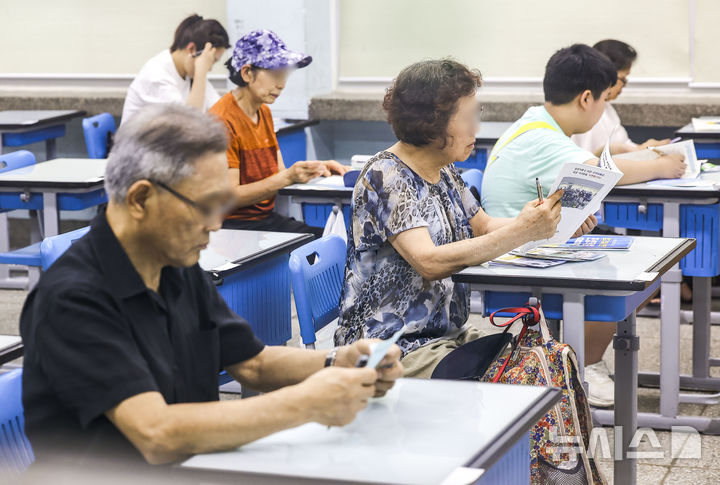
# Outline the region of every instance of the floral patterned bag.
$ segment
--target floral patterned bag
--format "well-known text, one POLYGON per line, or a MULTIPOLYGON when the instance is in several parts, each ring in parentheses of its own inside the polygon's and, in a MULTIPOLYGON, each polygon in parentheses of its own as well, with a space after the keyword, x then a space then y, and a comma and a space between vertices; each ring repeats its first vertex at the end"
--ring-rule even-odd
POLYGON ((578 364, 575 353, 569 345, 557 342, 551 336, 539 303, 534 297, 526 306, 499 310, 490 316, 491 323, 508 331, 511 325, 521 318, 523 325, 522 331, 513 341, 512 347, 495 360, 480 381, 488 382, 557 387, 562 389, 562 398, 537 423, 530 433, 531 463, 531 484, 578 484, 605 484, 605 480, 587 451, 592 425, 590 410, 583 387, 577 374, 578 364), (515 314, 509 321, 499 324, 494 323, 496 313, 515 314), (537 330, 529 328, 537 325, 537 330))

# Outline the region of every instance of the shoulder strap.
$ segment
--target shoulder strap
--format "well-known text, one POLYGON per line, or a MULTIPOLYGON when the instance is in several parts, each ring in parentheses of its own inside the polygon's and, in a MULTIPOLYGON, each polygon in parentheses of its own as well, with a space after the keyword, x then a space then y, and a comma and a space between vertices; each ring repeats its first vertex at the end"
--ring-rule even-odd
POLYGON ((535 121, 520 126, 515 132, 500 144, 500 140, 496 143, 491 152, 486 168, 490 166, 497 158, 500 151, 516 138, 526 132, 535 129, 550 129, 558 132, 557 128, 544 121, 535 121))

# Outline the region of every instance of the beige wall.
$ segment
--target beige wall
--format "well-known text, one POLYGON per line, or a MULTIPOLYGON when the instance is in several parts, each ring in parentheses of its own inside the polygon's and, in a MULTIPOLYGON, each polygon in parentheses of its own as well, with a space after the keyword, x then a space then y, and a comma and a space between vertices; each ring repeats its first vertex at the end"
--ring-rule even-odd
MULTIPOLYGON (((20 73, 127 74, 136 73, 146 60, 170 45, 176 28, 182 19, 193 13, 218 20, 226 26, 226 0, 129 0, 109 1, 87 0, 1 0, 0 5, 0 43, 4 52, 0 56, 0 73, 20 73)), ((225 69, 216 64, 215 72, 223 73, 225 69)))
MULTIPOLYGON (((575 42, 593 43, 604 38, 617 38, 632 44, 640 54, 632 75, 642 78, 687 78, 691 75, 689 51, 690 23, 690 0, 441 0, 340 0, 340 78, 371 77, 392 77, 402 67, 417 60, 451 55, 483 72, 484 76, 493 78, 542 77, 546 61, 555 50, 575 42)), ((720 64, 716 55, 717 29, 720 24, 720 2, 716 0, 696 0, 697 40, 695 47, 697 56, 696 74, 700 80, 720 82, 720 64)))

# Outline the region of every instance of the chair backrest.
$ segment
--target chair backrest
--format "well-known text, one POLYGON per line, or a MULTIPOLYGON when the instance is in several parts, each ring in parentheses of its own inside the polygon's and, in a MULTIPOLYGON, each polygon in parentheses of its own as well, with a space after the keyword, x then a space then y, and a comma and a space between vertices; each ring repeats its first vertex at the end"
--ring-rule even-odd
POLYGON ((344 240, 336 234, 330 234, 307 244, 291 252, 289 262, 289 269, 302 340, 306 346, 313 347, 316 340, 315 332, 323 327, 338 317, 340 298, 344 274, 346 255, 346 245, 344 240))
POLYGON ((102 113, 89 118, 82 119, 82 125, 88 154, 89 158, 94 159, 106 158, 112 134, 117 130, 113 116, 109 113, 102 113))
POLYGON ((32 152, 25 150, 20 150, 4 154, 0 154, 0 173, 28 166, 36 163, 36 159, 32 152))
POLYGON ((473 194, 478 200, 480 203, 480 198, 482 182, 483 178, 483 172, 477 169, 469 169, 462 172, 461 176, 466 185, 468 186, 473 194))
POLYGON ((43 271, 47 270, 73 243, 84 236, 89 231, 89 227, 85 227, 79 229, 55 236, 45 238, 40 245, 41 261, 43 271))
POLYGON ((0 483, 12 483, 11 478, 20 474, 35 460, 30 443, 24 432, 24 417, 22 401, 22 369, 17 369, 0 375, 0 483))

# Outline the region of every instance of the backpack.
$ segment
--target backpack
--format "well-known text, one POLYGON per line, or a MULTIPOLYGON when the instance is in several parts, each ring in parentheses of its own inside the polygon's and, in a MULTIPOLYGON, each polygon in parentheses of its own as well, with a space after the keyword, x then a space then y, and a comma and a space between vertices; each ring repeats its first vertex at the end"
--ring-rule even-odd
POLYGON ((505 350, 490 366, 480 380, 484 382, 494 382, 523 385, 550 386, 562 389, 562 397, 536 424, 530 433, 531 467, 531 484, 579 485, 584 484, 605 484, 604 478, 597 467, 593 458, 587 452, 592 426, 592 419, 584 388, 578 377, 578 363, 575 353, 569 345, 557 342, 551 337, 539 302, 533 298, 528 304, 522 307, 500 309, 492 314, 489 319, 494 326, 505 327, 504 335, 515 321, 522 319, 523 327, 519 335, 513 340, 510 348, 505 350), (497 313, 514 314, 509 321, 499 324, 494 322, 497 313), (537 325, 537 330, 530 328, 537 325))

